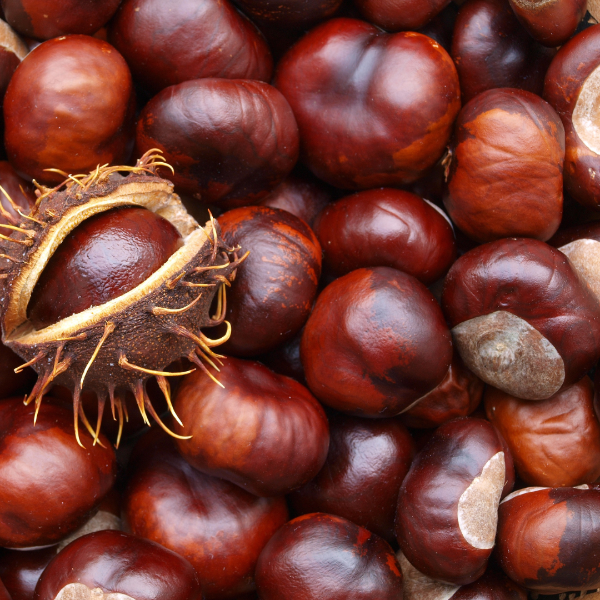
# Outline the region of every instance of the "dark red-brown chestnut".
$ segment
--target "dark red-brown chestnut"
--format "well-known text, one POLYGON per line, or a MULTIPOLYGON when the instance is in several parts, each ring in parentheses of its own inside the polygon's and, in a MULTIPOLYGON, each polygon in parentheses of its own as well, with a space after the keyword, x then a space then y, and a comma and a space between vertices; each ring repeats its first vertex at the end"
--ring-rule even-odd
POLYGON ((192 438, 177 440, 177 447, 186 460, 200 471, 230 481, 258 496, 276 496, 285 494, 305 484, 316 475, 325 462, 329 444, 329 427, 323 408, 306 388, 288 377, 277 375, 259 363, 230 358, 224 359, 218 377, 223 387, 218 386, 206 375, 198 371, 184 378, 175 397, 174 408, 185 426, 175 428, 178 433, 192 438))
POLYGON ((387 0, 355 0, 355 5, 366 20, 388 31, 416 31, 427 24, 445 7, 449 4, 450 0, 402 0, 394 2, 387 0))
POLYGON ((54 600, 58 598, 94 598, 100 600, 117 597, 127 600, 200 600, 202 595, 197 575, 190 563, 184 558, 156 543, 121 532, 107 530, 86 535, 74 541, 53 559, 40 578, 35 591, 34 600, 54 600))
POLYGON ((330 445, 326 463, 314 479, 289 495, 292 508, 299 514, 322 512, 341 516, 377 534, 390 543, 394 541, 394 522, 400 485, 408 470, 415 453, 415 444, 407 429, 396 419, 371 420, 337 414, 330 414, 330 445))
POLYGON ((578 488, 569 487, 557 488, 524 488, 506 497, 500 504, 495 557, 506 574, 517 583, 542 594, 558 594, 569 591, 597 589, 600 584, 600 558, 597 551, 600 541, 600 491, 583 484, 578 488))
POLYGON ((0 489, 0 546, 12 548, 24 548, 57 543, 80 527, 94 512, 115 481, 116 471, 115 453, 102 434, 99 439, 102 444, 93 445, 93 439, 86 434, 81 436, 87 448, 81 448, 72 433, 73 418, 71 410, 46 402, 41 408, 34 423, 36 408, 33 404, 24 407, 22 398, 13 398, 0 401, 0 437, 2 441, 0 456, 0 479, 3 483, 0 489))
POLYGON ((325 404, 346 413, 377 418, 397 415, 439 384, 446 374, 452 358, 452 344, 447 326, 438 304, 425 286, 412 276, 387 266, 358 269, 333 281, 319 296, 305 327, 301 343, 301 358, 309 388, 325 404))
POLYGON ((123 163, 128 159, 132 148, 135 99, 130 71, 123 57, 110 44, 92 37, 80 35, 69 35, 53 39, 41 44, 22 61, 11 80, 4 100, 5 144, 8 158, 17 171, 42 182, 63 182, 66 173, 77 174, 94 170, 98 165, 123 163), (50 168, 62 170, 62 173, 44 171, 50 168))
POLYGON ((1 0, 0 4, 4 13, 5 20, 22 35, 39 40, 45 40, 67 34, 79 34, 92 35, 105 25, 118 8, 120 0, 62 0, 58 3, 51 0, 1 0))
POLYGON ((302 159, 317 176, 331 184, 344 189, 365 189, 380 186, 395 186, 415 180, 437 161, 444 152, 455 117, 460 107, 460 91, 455 66, 446 51, 436 42, 426 36, 412 32, 389 34, 370 24, 354 19, 336 18, 314 28, 289 50, 279 63, 274 83, 290 103, 299 126, 302 159))
POLYGON ((261 600, 370 600, 402 600, 402 574, 391 547, 380 537, 343 518, 322 513, 312 513, 292 520, 282 527, 269 541, 260 555, 256 571, 257 589, 261 600))
POLYGON ((460 418, 443 424, 435 431, 415 458, 400 489, 396 518, 396 534, 401 550, 412 565, 429 577, 458 585, 464 585, 476 581, 485 570, 494 545, 499 502, 503 493, 513 480, 512 462, 506 460, 503 444, 491 424, 482 419, 460 418))
POLYGON ((506 0, 469 0, 461 7, 457 17, 452 40, 451 55, 455 62, 460 81, 463 103, 467 102, 480 93, 489 89, 500 88, 518 88, 540 95, 542 94, 545 74, 555 52, 545 48, 532 39, 519 23, 506 0))
POLYGON ((196 568, 205 600, 236 597, 254 590, 254 570, 261 550, 276 530, 289 519, 284 498, 260 498, 227 481, 206 475, 195 469, 178 454, 171 438, 160 430, 154 430, 141 439, 134 449, 130 465, 130 473, 123 501, 123 513, 127 529, 135 535, 149 539, 185 557, 196 568))
POLYGON ((108 28, 108 40, 121 52, 131 69, 135 79, 152 92, 186 81, 209 77, 235 79, 240 78, 270 81, 273 63, 268 46, 255 25, 237 12, 228 0, 179 0, 174 4, 166 4, 161 0, 124 0, 108 28))
POLYGON ((139 156, 154 148, 160 149, 175 172, 166 174, 175 184, 177 190, 223 208, 232 208, 256 203, 278 185, 294 166, 298 156, 298 129, 290 106, 278 90, 264 82, 238 79, 203 78, 174 85, 163 90, 148 102, 139 116, 136 133, 136 151, 139 156))
POLYGON ((600 305, 586 284, 582 282, 564 254, 538 240, 512 238, 495 241, 470 250, 455 262, 445 280, 442 301, 444 312, 452 329, 453 340, 467 367, 487 383, 521 399, 542 400, 579 381, 600 357, 600 305))
POLYGON ((461 111, 456 122, 453 152, 444 204, 454 223, 472 239, 482 242, 513 236, 530 237, 546 241, 555 233, 561 221, 563 201, 563 165, 565 149, 565 135, 561 120, 549 104, 534 94, 522 90, 502 88, 483 92, 470 101, 461 111))
POLYGON ((334 276, 340 276, 362 267, 387 266, 408 273, 427 285, 443 277, 456 258, 456 248, 452 226, 442 211, 430 203, 409 192, 388 188, 382 188, 360 192, 338 200, 325 208, 319 216, 314 228, 324 253, 323 265, 325 271, 334 276))
POLYGON ((252 250, 237 275, 227 299, 227 321, 231 323, 232 334, 223 350, 228 354, 239 356, 254 356, 272 349, 293 337, 305 323, 310 313, 316 295, 321 269, 321 248, 313 231, 304 221, 284 210, 258 206, 238 208, 223 214, 219 219, 223 234, 228 243, 252 250))

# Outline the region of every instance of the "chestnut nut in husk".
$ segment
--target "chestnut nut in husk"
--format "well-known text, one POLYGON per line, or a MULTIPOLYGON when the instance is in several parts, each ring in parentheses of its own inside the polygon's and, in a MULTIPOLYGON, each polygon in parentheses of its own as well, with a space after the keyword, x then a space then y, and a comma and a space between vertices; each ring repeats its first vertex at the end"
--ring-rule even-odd
MULTIPOLYGON (((168 166, 160 155, 151 150, 138 160, 136 166, 99 167, 89 175, 71 176, 52 190, 39 185, 37 202, 30 214, 23 213, 0 240, 0 294, 4 299, 1 315, 3 342, 25 360, 38 374, 38 381, 25 401, 39 407, 42 397, 51 384, 60 384, 73 390, 76 435, 79 442, 78 415, 93 438, 97 439, 105 402, 109 398, 114 416, 116 407, 121 423, 124 415, 117 391, 131 390, 144 419, 148 423, 147 411, 165 429, 146 392, 146 381, 154 375, 170 406, 170 388, 167 377, 178 374, 164 370, 176 360, 185 356, 200 369, 209 372, 204 362, 213 367, 217 357, 211 348, 227 340, 231 328, 218 340, 210 340, 200 329, 219 325, 225 321, 225 286, 230 283, 241 260, 236 249, 227 247, 221 238, 219 226, 212 218, 203 229, 184 209, 170 182, 157 176, 157 168, 168 166), (69 234, 91 217, 122 207, 142 207, 167 220, 178 232, 168 235, 170 250, 148 272, 148 276, 131 289, 120 290, 82 306, 77 304, 47 321, 30 318, 29 310, 39 305, 30 299, 37 293, 36 286, 69 234), (99 400, 98 423, 94 430, 85 416, 80 400, 82 389, 95 392, 99 400), (216 296, 216 314, 211 315, 213 300, 216 296), (179 235, 184 243, 179 247, 179 235)), ((68 296, 76 284, 61 291, 68 296)), ((112 282, 108 272, 107 284, 112 282)))

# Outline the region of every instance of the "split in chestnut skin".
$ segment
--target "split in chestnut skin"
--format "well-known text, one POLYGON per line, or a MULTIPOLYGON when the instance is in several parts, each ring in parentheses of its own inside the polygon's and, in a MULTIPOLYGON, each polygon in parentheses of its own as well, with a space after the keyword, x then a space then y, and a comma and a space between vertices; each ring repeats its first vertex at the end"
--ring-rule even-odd
POLYGON ((106 594, 112 593, 123 594, 137 600, 201 600, 202 596, 197 574, 190 563, 186 559, 156 543, 121 532, 106 530, 82 536, 70 544, 52 560, 40 578, 35 591, 34 600, 54 600, 60 591, 69 586, 84 586, 91 590, 99 589, 106 594))
POLYGON ((130 473, 123 501, 123 512, 127 530, 138 536, 149 539, 185 557, 196 568, 205 600, 236 597, 254 590, 254 569, 261 550, 276 530, 288 520, 288 512, 284 498, 260 498, 227 481, 206 475, 195 469, 177 453, 172 439, 160 430, 152 430, 136 444, 130 463, 130 473))
POLYGON ((292 520, 282 527, 269 541, 260 555, 256 571, 257 589, 261 600, 349 600, 396 600, 402 596, 402 574, 391 547, 380 537, 343 518, 323 513, 312 513, 292 520))
POLYGON ((182 241, 177 229, 166 219, 144 208, 132 207, 109 210, 89 218, 68 235, 51 258, 35 287, 28 308, 29 319, 37 329, 49 326, 71 315, 102 304, 131 290, 144 281, 164 264, 171 255, 180 248, 182 241))
POLYGON ((321 402, 337 410, 350 414, 375 418, 396 416, 441 382, 446 374, 452 358, 452 342, 444 317, 435 299, 425 286, 412 276, 388 267, 360 268, 335 280, 321 292, 305 327, 301 343, 301 358, 309 388, 321 402))
POLYGON ((183 379, 174 401, 174 408, 184 425, 175 429, 176 433, 192 438, 176 440, 178 450, 190 464, 204 473, 225 479, 258 496, 277 496, 285 494, 305 484, 317 474, 325 462, 329 445, 329 425, 323 408, 306 388, 292 379, 274 373, 259 363, 227 357, 220 368, 219 380, 224 387, 217 386, 209 377, 198 370, 183 379))

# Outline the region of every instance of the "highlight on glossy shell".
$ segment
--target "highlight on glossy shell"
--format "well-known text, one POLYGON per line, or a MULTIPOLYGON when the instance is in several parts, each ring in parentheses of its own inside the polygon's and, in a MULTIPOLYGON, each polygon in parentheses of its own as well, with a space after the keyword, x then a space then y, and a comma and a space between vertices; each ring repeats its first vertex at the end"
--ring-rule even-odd
POLYGON ((51 189, 36 184, 38 200, 30 214, 24 214, 0 188, 19 216, 15 218, 0 206, 1 215, 10 223, 0 225, 0 314, 3 342, 26 361, 17 370, 32 366, 38 374, 38 381, 24 403, 36 402, 36 416, 44 394, 54 382, 73 390, 75 434, 79 443, 79 418, 97 443, 105 403, 109 399, 113 418, 119 419, 118 446, 124 418, 124 405, 116 392, 128 389, 132 391, 145 422, 149 425, 148 413, 173 436, 153 408, 146 391, 147 379, 155 377, 175 418, 171 404, 168 377, 183 374, 167 372, 166 368, 177 359, 187 358, 219 384, 209 367, 217 371, 220 357, 212 349, 228 339, 231 328, 226 321, 226 288, 235 277, 236 268, 244 259, 239 248, 228 247, 221 237, 218 223, 211 217, 203 228, 186 212, 171 183, 156 174, 159 167, 171 168, 154 148, 141 157, 135 166, 100 166, 88 175, 65 175, 63 183, 51 189), (88 218, 105 211, 124 206, 143 207, 167 219, 178 231, 185 243, 156 271, 137 287, 99 306, 94 306, 37 331, 27 316, 28 304, 37 281, 50 259, 67 235, 88 218), (93 428, 84 414, 80 400, 83 388, 97 393, 99 405, 97 426, 93 428), (219 339, 210 339, 201 330, 224 323, 228 331, 219 339))

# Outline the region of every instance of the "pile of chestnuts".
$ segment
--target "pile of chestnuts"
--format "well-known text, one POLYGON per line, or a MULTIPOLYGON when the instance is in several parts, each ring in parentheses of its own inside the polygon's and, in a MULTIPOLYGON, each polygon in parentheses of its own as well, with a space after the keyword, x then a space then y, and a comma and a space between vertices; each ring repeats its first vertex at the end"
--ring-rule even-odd
POLYGON ((577 0, 60 0, 0 0, 0 101, 3 108, 0 183, 0 600, 522 600, 600 592, 600 301, 600 28, 596 3, 577 0))

